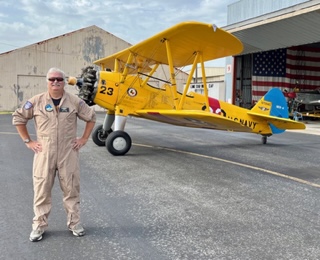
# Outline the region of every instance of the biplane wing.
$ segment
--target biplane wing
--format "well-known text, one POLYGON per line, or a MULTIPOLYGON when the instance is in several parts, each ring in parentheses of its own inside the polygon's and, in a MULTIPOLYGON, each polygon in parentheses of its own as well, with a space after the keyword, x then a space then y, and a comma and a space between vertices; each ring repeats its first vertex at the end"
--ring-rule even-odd
MULTIPOLYGON (((164 43, 165 40, 169 40, 170 44, 172 59, 174 67, 180 67, 190 65, 193 63, 193 58, 196 52, 202 52, 203 62, 219 58, 238 54, 242 51, 243 47, 242 43, 234 36, 218 28, 214 25, 198 22, 182 22, 162 32, 157 34, 150 38, 124 50, 96 61, 93 63, 104 68, 113 69, 117 60, 122 66, 122 68, 129 65, 131 69, 136 68, 144 68, 156 64, 169 64, 167 49, 164 43), (126 64, 130 55, 133 55, 133 60, 131 64, 126 64)), ((136 70, 133 70, 128 73, 136 73, 136 70)))
POLYGON ((182 126, 190 127, 203 128, 241 132, 251 132, 251 130, 248 126, 242 125, 227 118, 219 115, 203 111, 191 110, 139 110, 135 112, 140 116, 144 118, 156 121, 182 126))

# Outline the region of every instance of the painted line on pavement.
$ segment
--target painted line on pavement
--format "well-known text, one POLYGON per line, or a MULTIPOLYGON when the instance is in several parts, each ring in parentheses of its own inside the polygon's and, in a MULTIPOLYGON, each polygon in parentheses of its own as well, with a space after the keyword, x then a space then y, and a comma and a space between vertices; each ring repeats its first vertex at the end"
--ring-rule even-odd
POLYGON ((138 144, 132 144, 134 145, 144 147, 161 149, 179 153, 186 154, 199 157, 210 159, 223 162, 226 163, 235 165, 254 170, 260 171, 276 176, 291 180, 300 183, 314 187, 319 188, 320 188, 320 184, 315 183, 307 181, 302 179, 287 175, 277 172, 254 166, 246 164, 223 159, 217 157, 204 155, 191 152, 183 151, 170 148, 160 147, 148 145, 138 144))
POLYGON ((0 134, 5 134, 14 135, 18 135, 18 133, 16 132, 0 132, 0 134))

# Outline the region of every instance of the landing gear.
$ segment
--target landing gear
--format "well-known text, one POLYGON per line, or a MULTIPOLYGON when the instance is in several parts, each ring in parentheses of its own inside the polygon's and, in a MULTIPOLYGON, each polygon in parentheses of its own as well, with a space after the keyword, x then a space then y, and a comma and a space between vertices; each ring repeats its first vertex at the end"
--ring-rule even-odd
POLYGON ((262 144, 266 144, 267 142, 267 136, 262 136, 261 139, 262 144))
POLYGON ((106 144, 106 140, 110 133, 111 133, 114 131, 110 128, 109 130, 105 130, 103 129, 103 125, 98 125, 93 131, 91 136, 94 143, 98 146, 104 146, 106 144))
POLYGON ((111 133, 108 137, 105 143, 106 146, 108 151, 113 155, 117 156, 126 154, 130 149, 132 144, 132 141, 130 137, 126 132, 119 130, 111 133))
POLYGON ((102 125, 98 125, 92 132, 92 138, 94 143, 99 146, 106 146, 107 150, 113 155, 123 155, 127 153, 130 149, 132 144, 132 141, 130 137, 124 130, 125 125, 127 117, 125 116, 121 116, 111 113, 107 114, 102 125), (112 130, 112 124, 114 130, 112 130))

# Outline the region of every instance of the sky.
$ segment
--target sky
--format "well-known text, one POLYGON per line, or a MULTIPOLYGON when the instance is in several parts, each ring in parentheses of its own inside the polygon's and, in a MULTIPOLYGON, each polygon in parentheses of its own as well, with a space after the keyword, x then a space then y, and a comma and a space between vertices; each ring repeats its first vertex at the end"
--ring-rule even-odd
MULTIPOLYGON (((219 27, 227 26, 227 6, 239 0, 122 0, 18 0, 12 1, 4 0, 0 0, 0 53, 2 53, 19 48, 45 40, 90 26, 95 25, 112 34, 132 44, 138 43, 182 21, 197 21, 215 24, 219 27)), ((215 63, 218 66, 223 64, 219 60, 215 63)))

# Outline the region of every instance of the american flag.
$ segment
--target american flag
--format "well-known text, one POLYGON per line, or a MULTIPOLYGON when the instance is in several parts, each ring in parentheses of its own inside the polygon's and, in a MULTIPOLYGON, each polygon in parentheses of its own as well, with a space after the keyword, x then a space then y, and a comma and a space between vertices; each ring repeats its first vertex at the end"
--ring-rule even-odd
POLYGON ((320 48, 315 48, 304 46, 297 47, 293 47, 275 50, 253 54, 252 94, 252 100, 257 101, 269 90, 274 87, 278 87, 284 91, 286 89, 289 93, 295 88, 302 90, 313 90, 320 87, 320 48))

